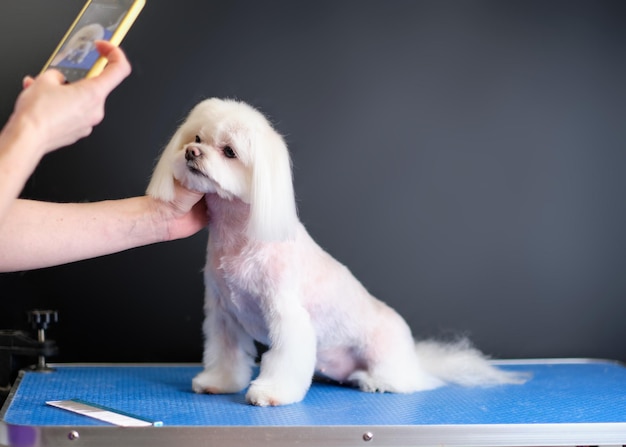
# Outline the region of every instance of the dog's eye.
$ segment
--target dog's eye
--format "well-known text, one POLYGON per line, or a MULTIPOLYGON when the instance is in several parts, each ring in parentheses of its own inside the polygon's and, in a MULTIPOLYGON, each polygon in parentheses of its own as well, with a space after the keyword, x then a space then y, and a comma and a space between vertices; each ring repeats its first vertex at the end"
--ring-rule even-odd
POLYGON ((233 149, 229 146, 225 146, 223 149, 223 154, 228 158, 236 158, 236 154, 233 149))
POLYGON ((197 134, 195 137, 195 143, 201 143, 201 140, 199 136, 197 134))

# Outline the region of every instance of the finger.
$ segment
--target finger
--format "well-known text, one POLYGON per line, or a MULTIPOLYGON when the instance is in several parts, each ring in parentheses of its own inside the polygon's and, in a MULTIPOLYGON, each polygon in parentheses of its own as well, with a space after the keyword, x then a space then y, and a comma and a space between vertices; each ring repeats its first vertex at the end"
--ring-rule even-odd
POLYGON ((66 82, 65 76, 59 71, 55 69, 48 69, 35 78, 28 76, 24 79, 23 84, 25 86, 29 86, 41 78, 43 82, 57 84, 62 84, 66 82))
POLYGON ((100 85, 103 90, 107 93, 111 91, 125 79, 131 73, 131 67, 123 51, 118 47, 106 41, 96 41, 96 46, 101 55, 107 59, 107 64, 101 74, 87 81, 100 85))
POLYGON ((24 77, 22 81, 22 85, 23 89, 25 89, 27 88, 35 82, 35 79, 31 76, 28 75, 24 77))
POLYGON ((102 56, 107 57, 110 52, 116 48, 117 48, 117 46, 106 40, 96 40, 94 43, 98 51, 102 56))

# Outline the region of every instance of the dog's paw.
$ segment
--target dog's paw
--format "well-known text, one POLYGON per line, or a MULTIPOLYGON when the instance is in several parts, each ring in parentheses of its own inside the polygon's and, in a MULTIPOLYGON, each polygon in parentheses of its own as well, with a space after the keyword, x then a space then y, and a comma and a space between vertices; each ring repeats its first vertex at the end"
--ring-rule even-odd
POLYGON ((305 396, 307 389, 301 389, 297 387, 283 383, 278 383, 257 379, 251 383, 250 387, 246 395, 247 402, 253 405, 260 406, 277 406, 295 403, 301 401, 305 396))
POLYGON ((385 392, 385 386, 384 386, 373 378, 365 371, 356 371, 349 376, 347 381, 357 387, 362 391, 367 392, 385 392))
POLYGON ((352 373, 349 377, 347 381, 365 392, 378 393, 392 392, 393 393, 409 393, 434 389, 441 386, 445 383, 433 376, 424 375, 420 376, 416 374, 415 377, 404 377, 401 375, 390 376, 378 375, 373 375, 365 371, 360 370, 352 373))
POLYGON ((248 384, 250 379, 249 375, 241 375, 233 374, 232 371, 219 371, 215 369, 208 370, 205 370, 197 375, 192 381, 192 388, 195 393, 222 394, 227 394, 241 392, 248 384))

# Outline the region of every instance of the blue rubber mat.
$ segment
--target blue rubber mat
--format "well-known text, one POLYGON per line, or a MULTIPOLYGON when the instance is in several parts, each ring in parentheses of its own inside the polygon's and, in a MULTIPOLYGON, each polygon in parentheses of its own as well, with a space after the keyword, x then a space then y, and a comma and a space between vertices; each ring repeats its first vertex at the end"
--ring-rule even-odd
POLYGON ((529 424, 626 422, 626 369, 615 362, 564 362, 505 364, 501 367, 508 370, 531 372, 532 378, 526 384, 479 388, 448 386, 434 390, 407 395, 362 393, 358 390, 325 383, 315 383, 303 402, 282 407, 263 408, 246 405, 244 393, 228 395, 196 395, 191 390, 191 379, 202 369, 198 366, 58 366, 54 373, 25 372, 9 405, 5 409, 3 420, 6 424, 37 426, 87 426, 108 424, 45 405, 45 401, 77 398, 163 422, 167 426, 356 426, 468 424, 529 424))

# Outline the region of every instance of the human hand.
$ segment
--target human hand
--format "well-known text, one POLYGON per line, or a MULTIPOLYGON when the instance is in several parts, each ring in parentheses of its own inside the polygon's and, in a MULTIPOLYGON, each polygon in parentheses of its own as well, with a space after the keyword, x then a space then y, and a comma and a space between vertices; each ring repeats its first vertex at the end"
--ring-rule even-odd
POLYGON ((104 117, 104 104, 109 93, 126 77, 130 74, 131 68, 129 62, 121 49, 105 41, 97 41, 96 46, 101 55, 107 58, 108 62, 102 73, 95 77, 81 80, 71 84, 65 84, 65 79, 59 71, 52 69, 43 73, 36 78, 26 77, 23 83, 24 89, 17 99, 12 119, 21 121, 31 127, 31 131, 39 140, 36 146, 40 151, 39 157, 60 147, 69 145, 90 134, 94 126, 100 123, 104 117))
POLYGON ((209 218, 207 206, 203 193, 185 188, 176 180, 174 187, 175 195, 174 200, 170 202, 163 201, 149 196, 154 202, 158 211, 155 216, 156 221, 155 225, 165 224, 165 240, 172 240, 191 236, 207 226, 209 218))

